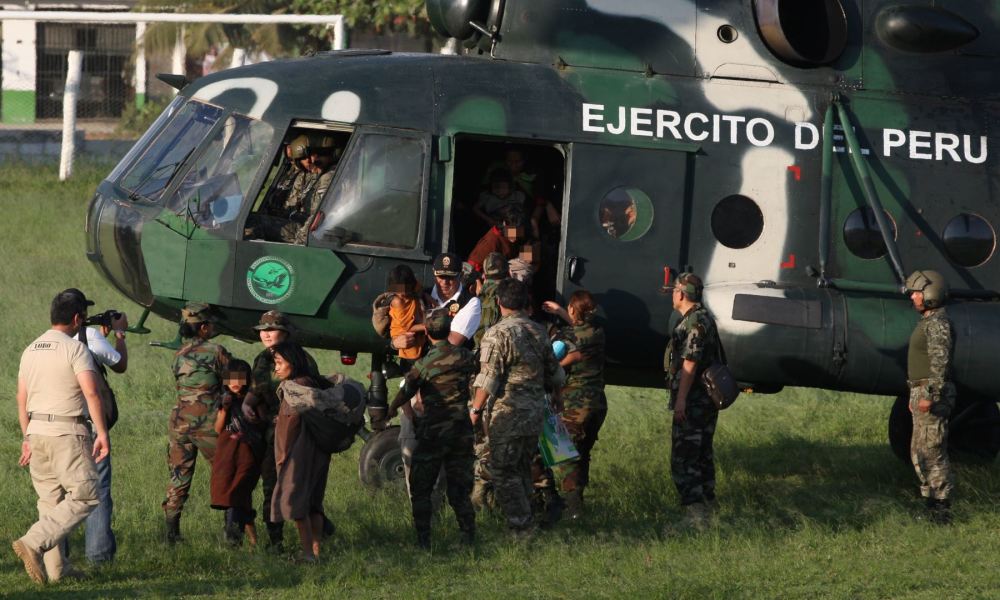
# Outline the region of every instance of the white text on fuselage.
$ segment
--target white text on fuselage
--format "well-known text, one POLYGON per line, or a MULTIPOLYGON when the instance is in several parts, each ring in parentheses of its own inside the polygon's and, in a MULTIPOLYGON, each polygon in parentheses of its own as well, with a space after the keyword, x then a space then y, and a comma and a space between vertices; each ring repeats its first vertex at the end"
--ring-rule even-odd
MULTIPOLYGON (((658 139, 670 139, 686 142, 707 142, 736 144, 747 143, 757 147, 767 147, 775 141, 776 127, 769 119, 761 117, 749 118, 739 115, 692 112, 685 114, 672 110, 622 106, 608 109, 602 104, 582 103, 582 131, 590 133, 604 133, 658 139)), ((887 157, 901 157, 920 160, 947 160, 977 164, 984 163, 988 155, 987 136, 886 128, 881 131, 881 155, 887 157)), ((795 150, 814 150, 821 144, 821 127, 809 122, 781 123, 793 131, 795 150)), ((833 137, 834 151, 845 152, 841 133, 836 133, 833 137)), ((861 153, 866 156, 869 152, 863 148, 861 153)))

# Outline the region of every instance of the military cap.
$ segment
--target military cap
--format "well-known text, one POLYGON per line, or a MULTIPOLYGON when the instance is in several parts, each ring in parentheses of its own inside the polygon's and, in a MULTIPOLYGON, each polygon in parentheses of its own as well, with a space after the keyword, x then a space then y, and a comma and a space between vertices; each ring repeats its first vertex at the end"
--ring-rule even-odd
POLYGON ((264 313, 261 317, 258 324, 253 328, 258 331, 273 330, 279 330, 291 333, 292 326, 287 316, 281 312, 276 310, 272 310, 264 313))
POLYGON ((309 139, 305 134, 298 136, 290 141, 288 144, 290 158, 295 159, 308 158, 310 144, 309 139))
POLYGON ((701 300, 703 289, 703 282, 698 276, 690 272, 684 272, 678 276, 673 286, 668 286, 667 290, 679 289, 692 301, 697 302, 701 300))
POLYGON ((446 332, 450 331, 452 320, 448 310, 441 309, 430 312, 425 319, 425 326, 429 334, 436 338, 439 337, 434 333, 446 332))
POLYGON ((500 252, 492 252, 484 259, 483 266, 483 272, 486 277, 495 278, 505 278, 508 274, 508 265, 507 260, 500 252))
POLYGON ((455 253, 442 253, 436 257, 433 263, 433 275, 443 277, 457 277, 461 274, 462 262, 460 258, 455 253))
POLYGON ((208 322, 214 322, 215 320, 210 304, 198 302, 190 302, 181 310, 181 322, 189 324, 198 324, 208 322))

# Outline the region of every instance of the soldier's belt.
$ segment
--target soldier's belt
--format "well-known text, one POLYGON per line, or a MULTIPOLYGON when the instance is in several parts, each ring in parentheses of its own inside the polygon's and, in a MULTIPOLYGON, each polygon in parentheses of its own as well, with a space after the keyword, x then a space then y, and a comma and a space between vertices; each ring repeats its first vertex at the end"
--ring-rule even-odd
POLYGON ((39 413, 28 413, 29 420, 34 420, 50 422, 63 422, 81 424, 86 424, 88 420, 86 416, 63 416, 39 413))

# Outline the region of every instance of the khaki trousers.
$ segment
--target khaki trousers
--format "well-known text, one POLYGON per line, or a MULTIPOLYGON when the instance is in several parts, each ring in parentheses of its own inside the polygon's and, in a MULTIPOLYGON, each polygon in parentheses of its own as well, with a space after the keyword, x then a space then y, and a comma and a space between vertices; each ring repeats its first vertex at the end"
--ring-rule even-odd
POLYGON ((67 562, 61 544, 62 540, 98 506, 97 482, 98 478, 95 463, 92 457, 92 441, 90 437, 75 435, 47 436, 34 434, 28 436, 32 453, 29 468, 33 485, 38 496, 37 504, 39 519, 21 539, 24 544, 33 549, 43 552, 46 571, 50 580, 58 580, 63 574, 67 562))

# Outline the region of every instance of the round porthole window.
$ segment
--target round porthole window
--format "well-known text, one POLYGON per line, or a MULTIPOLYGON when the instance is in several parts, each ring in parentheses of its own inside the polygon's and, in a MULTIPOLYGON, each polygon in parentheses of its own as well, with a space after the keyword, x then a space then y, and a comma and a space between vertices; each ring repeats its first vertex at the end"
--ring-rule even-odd
POLYGON ((731 195, 719 201, 713 210, 711 218, 711 229, 716 239, 726 247, 740 249, 748 247, 758 240, 762 232, 764 223, 762 213, 758 205, 751 198, 741 195, 731 195))
MULTIPOLYGON (((854 210, 848 217, 844 226, 844 241, 849 251, 860 258, 865 259, 877 259, 887 254, 887 249, 876 220, 874 211, 868 206, 854 210)), ((888 220, 893 239, 896 239, 896 226, 889 214, 885 213, 888 220)))
POLYGON ((961 214, 952 219, 945 228, 943 234, 943 240, 948 254, 952 261, 963 267, 973 267, 981 265, 987 261, 993 253, 996 245, 995 233, 991 225, 983 218, 972 214, 961 214))
POLYGON ((654 213, 652 201, 646 193, 636 188, 619 187, 608 192, 600 203, 599 216, 601 226, 610 238, 622 241, 633 241, 639 239, 649 231, 653 221, 654 213))

